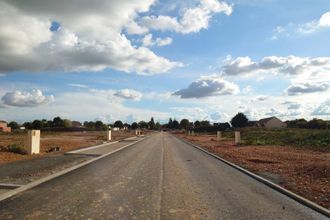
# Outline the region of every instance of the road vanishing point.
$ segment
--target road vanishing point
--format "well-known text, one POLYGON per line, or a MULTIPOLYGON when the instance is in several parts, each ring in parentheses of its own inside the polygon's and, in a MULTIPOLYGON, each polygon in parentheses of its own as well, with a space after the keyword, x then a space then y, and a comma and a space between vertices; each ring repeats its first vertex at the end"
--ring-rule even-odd
POLYGON ((0 202, 0 219, 140 219, 176 219, 180 220, 189 219, 278 219, 327 219, 325 216, 289 198, 215 158, 201 151, 165 132, 161 132, 152 135, 144 140, 115 153, 59 177, 51 180, 0 202))

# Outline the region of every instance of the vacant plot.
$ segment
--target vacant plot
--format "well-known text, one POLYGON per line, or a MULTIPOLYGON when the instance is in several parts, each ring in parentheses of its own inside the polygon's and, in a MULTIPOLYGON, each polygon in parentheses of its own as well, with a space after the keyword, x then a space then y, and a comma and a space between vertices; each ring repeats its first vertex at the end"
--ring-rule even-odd
MULTIPOLYGON (((0 164, 11 162, 13 161, 24 160, 43 156, 50 153, 46 153, 53 147, 60 147, 61 152, 66 152, 75 149, 99 144, 103 143, 106 139, 106 131, 89 131, 87 132, 41 132, 41 155, 24 155, 15 153, 7 152, 0 152, 0 164)), ((24 147, 26 135, 26 132, 20 132, 16 133, 0 133, 0 147, 5 147, 9 145, 16 145, 22 147, 24 147)), ((115 131, 117 132, 112 132, 112 136, 113 140, 120 140, 129 137, 134 136, 136 132, 115 131)))
POLYGON ((209 151, 217 154, 223 158, 248 169, 274 182, 325 207, 330 208, 330 146, 314 147, 316 148, 304 146, 304 147, 293 146, 259 145, 252 145, 244 144, 238 147, 233 145, 233 134, 227 133, 223 141, 217 141, 215 135, 209 135, 187 136, 184 134, 175 134, 201 146, 209 151))

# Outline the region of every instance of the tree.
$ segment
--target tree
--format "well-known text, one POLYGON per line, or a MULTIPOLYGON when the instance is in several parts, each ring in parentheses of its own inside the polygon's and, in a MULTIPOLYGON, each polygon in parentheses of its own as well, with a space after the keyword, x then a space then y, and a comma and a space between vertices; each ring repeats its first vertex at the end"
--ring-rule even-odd
POLYGON ((167 126, 168 128, 172 128, 173 124, 172 126, 173 123, 172 118, 169 118, 169 121, 167 126))
POLYGON ((43 125, 42 121, 38 120, 34 120, 32 123, 32 128, 35 129, 40 129, 44 126, 43 125))
POLYGON ((175 118, 172 123, 172 129, 179 129, 179 123, 175 118))
POLYGON ((149 129, 154 130, 155 128, 155 124, 154 119, 152 116, 151 119, 148 123, 149 129))
POLYGON ((180 129, 187 129, 185 130, 189 129, 190 125, 189 120, 187 119, 182 119, 180 122, 180 129))
POLYGON ((200 122, 200 126, 204 126, 207 127, 205 126, 210 126, 210 122, 206 120, 204 120, 200 122))
POLYGON ((53 121, 52 120, 48 120, 47 123, 46 127, 48 128, 52 128, 54 125, 53 126, 53 121))
POLYGON ((118 128, 122 129, 123 127, 124 126, 122 121, 119 120, 114 123, 114 127, 118 127, 118 128))
POLYGON ((197 128, 201 126, 201 125, 200 121, 196 120, 194 123, 194 127, 197 128))
POLYGON ((159 122, 158 121, 155 125, 155 129, 157 130, 161 129, 161 126, 159 122))
POLYGON ((55 117, 53 120, 53 126, 56 127, 64 127, 64 121, 58 116, 59 117, 55 117))
POLYGON ((8 126, 11 127, 12 130, 15 130, 20 128, 19 124, 17 122, 13 121, 9 123, 8 126))
POLYGON ((132 129, 135 130, 139 128, 139 127, 138 123, 134 122, 133 122, 131 126, 132 129))
POLYGON ((63 127, 68 128, 72 127, 72 122, 68 119, 64 119, 63 122, 63 127))
POLYGON ((231 121, 231 125, 236 128, 246 127, 248 123, 248 119, 243 113, 239 113, 233 117, 231 121))
POLYGON ((98 129, 103 129, 104 127, 104 123, 101 121, 96 121, 95 124, 95 128, 98 129))
POLYGON ((142 129, 147 129, 148 127, 148 123, 147 123, 144 121, 140 121, 139 123, 139 127, 142 129))
POLYGON ((27 129, 32 129, 33 127, 31 122, 26 122, 22 124, 24 125, 23 126, 27 129))

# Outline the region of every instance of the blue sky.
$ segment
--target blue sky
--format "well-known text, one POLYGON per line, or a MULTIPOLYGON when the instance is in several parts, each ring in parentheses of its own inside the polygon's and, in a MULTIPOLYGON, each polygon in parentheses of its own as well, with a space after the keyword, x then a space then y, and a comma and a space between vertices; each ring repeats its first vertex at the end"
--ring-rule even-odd
POLYGON ((111 1, 99 0, 92 3, 81 3, 77 0, 52 2, 48 1, 32 0, 28 2, 21 0, 0 0, 0 119, 23 121, 44 118, 50 119, 58 115, 62 117, 83 121, 100 119, 107 123, 119 119, 130 122, 134 120, 149 120, 151 116, 162 122, 167 121, 170 116, 179 119, 222 121, 227 121, 238 112, 243 112, 252 120, 272 116, 276 116, 284 120, 298 118, 330 118, 330 0, 294 0, 290 1, 278 0, 197 0, 191 1, 135 0, 111 1))

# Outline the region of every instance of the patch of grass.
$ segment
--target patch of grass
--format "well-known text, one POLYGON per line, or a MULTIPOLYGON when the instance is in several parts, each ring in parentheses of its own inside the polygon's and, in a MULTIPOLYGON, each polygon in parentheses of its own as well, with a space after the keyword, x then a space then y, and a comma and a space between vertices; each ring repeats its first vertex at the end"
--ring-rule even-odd
POLYGON ((302 147, 321 148, 330 148, 330 130, 301 129, 243 129, 241 132, 242 141, 246 144, 251 145, 286 145, 302 147))
POLYGON ((5 148, 3 148, 4 151, 9 152, 20 154, 25 154, 27 153, 25 149, 22 147, 16 144, 13 144, 9 145, 5 148))

